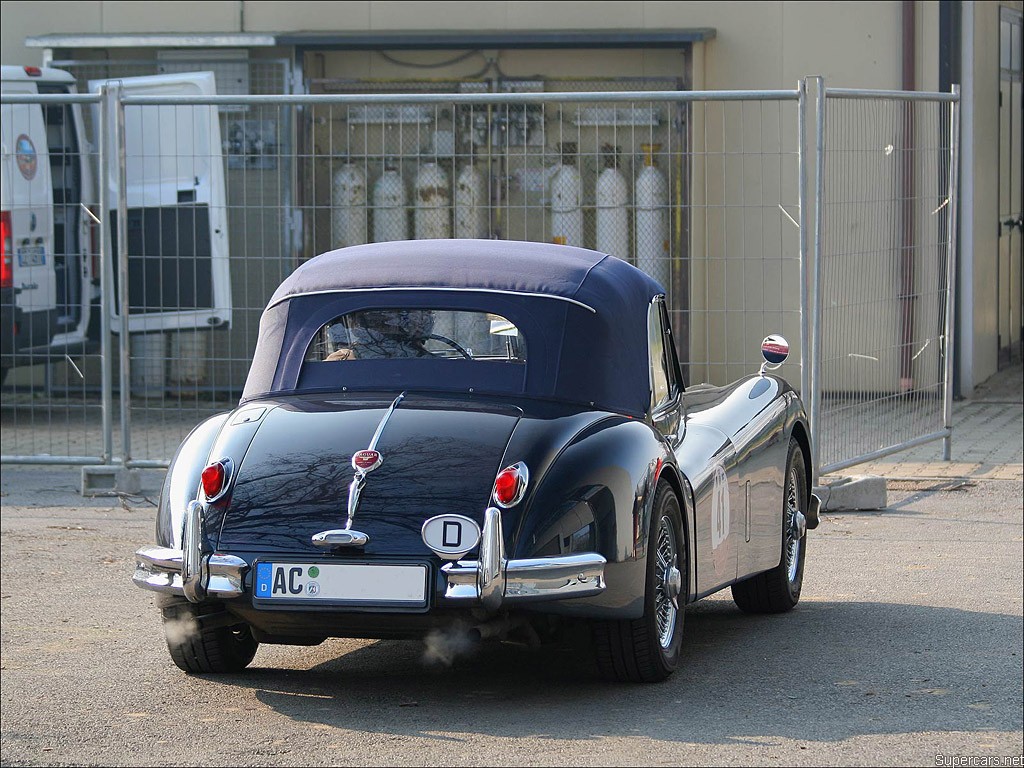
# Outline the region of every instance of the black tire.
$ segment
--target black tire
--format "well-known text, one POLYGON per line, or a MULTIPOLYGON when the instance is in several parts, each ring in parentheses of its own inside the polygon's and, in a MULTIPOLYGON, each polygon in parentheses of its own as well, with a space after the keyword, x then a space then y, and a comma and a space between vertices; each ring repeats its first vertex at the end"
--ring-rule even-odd
POLYGON ((781 560, 777 567, 732 585, 732 596, 737 606, 744 612, 761 614, 786 612, 795 607, 800 598, 806 553, 806 530, 793 522, 797 512, 804 517, 808 509, 809 495, 806 467, 802 451, 796 441, 791 441, 787 458, 782 509, 783 521, 781 543, 781 560))
POLYGON ((669 483, 660 482, 656 491, 648 545, 644 615, 638 619, 601 621, 594 624, 593 633, 597 664, 600 672, 606 679, 627 682, 659 682, 666 679, 678 666, 681 652, 685 602, 687 595, 688 556, 686 548, 680 502, 669 483), (667 588, 665 577, 669 567, 678 569, 678 577, 673 585, 667 588), (666 564, 665 554, 675 563, 666 564))
POLYGON ((162 607, 164 633, 169 653, 176 666, 190 674, 239 672, 249 665, 259 646, 248 625, 243 623, 227 625, 222 623, 229 615, 223 610, 211 613, 209 606, 200 607, 191 603, 178 603, 162 607), (204 629, 200 627, 203 621, 216 625, 204 629))

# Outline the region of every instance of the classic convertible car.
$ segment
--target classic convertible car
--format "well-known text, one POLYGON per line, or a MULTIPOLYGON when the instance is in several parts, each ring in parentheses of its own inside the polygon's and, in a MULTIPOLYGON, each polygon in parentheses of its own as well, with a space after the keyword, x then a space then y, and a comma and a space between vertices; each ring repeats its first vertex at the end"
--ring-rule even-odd
POLYGON ((259 643, 316 644, 328 637, 409 638, 461 623, 485 638, 587 622, 598 668, 611 679, 657 682, 679 664, 685 605, 728 586, 744 612, 782 612, 795 606, 801 593, 807 529, 817 526, 818 504, 810 492, 809 434, 801 399, 786 382, 766 372, 783 361, 789 349, 781 336, 764 339, 765 366, 727 387, 683 386, 662 286, 621 259, 575 247, 521 242, 444 240, 382 243, 341 249, 311 259, 283 281, 264 311, 251 369, 238 408, 200 423, 181 444, 168 470, 158 509, 156 544, 138 550, 134 583, 157 592, 171 658, 189 673, 238 671, 250 664, 259 643))

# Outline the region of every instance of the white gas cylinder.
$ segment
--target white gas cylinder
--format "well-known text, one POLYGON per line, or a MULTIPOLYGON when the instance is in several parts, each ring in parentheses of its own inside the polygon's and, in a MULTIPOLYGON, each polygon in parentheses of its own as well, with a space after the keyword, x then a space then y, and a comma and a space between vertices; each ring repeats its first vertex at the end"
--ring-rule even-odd
POLYGON ((427 162, 420 167, 416 177, 414 188, 414 230, 416 239, 446 239, 451 237, 449 179, 447 173, 435 162, 427 162))
POLYGON ((596 235, 595 246, 598 251, 612 255, 625 260, 629 260, 629 224, 628 220, 629 186, 625 177, 617 168, 618 149, 606 145, 604 154, 606 166, 597 179, 595 191, 596 215, 596 235))
POLYGON ((581 204, 582 196, 582 186, 579 172, 575 166, 574 156, 576 148, 575 143, 563 143, 560 148, 561 154, 560 162, 552 176, 550 189, 551 231, 552 242, 560 244, 583 247, 583 220, 581 204))
POLYGON ((635 181, 635 243, 636 265, 668 289, 671 275, 671 265, 669 255, 668 224, 668 187, 664 176, 654 164, 654 154, 661 149, 659 144, 643 144, 641 148, 644 154, 643 167, 635 181))
POLYGON ((366 177, 362 169, 352 162, 346 161, 336 171, 332 180, 332 205, 331 218, 333 247, 338 248, 367 243, 367 213, 366 206, 367 200, 366 177))
POLYGON ((373 233, 375 242, 382 242, 408 239, 408 222, 406 208, 407 199, 405 185, 395 162, 391 161, 385 163, 385 170, 373 186, 373 233))
POLYGON ((484 176, 471 161, 458 175, 455 186, 454 201, 454 233, 456 238, 487 238, 489 234, 489 220, 487 184, 484 176))

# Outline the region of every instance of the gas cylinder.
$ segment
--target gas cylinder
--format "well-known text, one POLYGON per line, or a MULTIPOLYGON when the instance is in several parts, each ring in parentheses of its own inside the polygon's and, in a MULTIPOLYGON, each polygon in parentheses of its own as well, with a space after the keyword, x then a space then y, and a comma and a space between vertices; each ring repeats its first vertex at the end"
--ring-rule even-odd
POLYGON ((642 144, 643 166, 635 181, 635 243, 636 265, 658 281, 667 289, 670 283, 671 271, 668 236, 668 187, 665 178, 654 163, 654 156, 660 149, 660 144, 642 144))
POLYGON ((576 145, 573 141, 560 144, 560 160, 551 180, 550 195, 552 243, 583 247, 583 220, 581 204, 582 188, 580 176, 575 164, 576 145))
POLYGON ((408 222, 406 208, 406 189, 395 158, 388 158, 385 162, 384 171, 375 183, 373 191, 373 226, 374 242, 380 242, 408 239, 408 222))
POLYGON ((346 159, 335 173, 332 180, 332 205, 331 218, 333 247, 338 248, 367 243, 366 176, 361 167, 346 159))
POLYGON ((605 167, 597 179, 595 191, 596 215, 596 250, 625 260, 629 260, 629 229, 628 216, 629 190, 627 180, 618 169, 619 148, 607 144, 602 147, 602 154, 605 167))
POLYGON ((448 175, 436 162, 430 161, 420 166, 416 176, 414 187, 414 230, 416 239, 446 239, 451 237, 450 214, 450 205, 451 201, 448 175))
POLYGON ((489 217, 486 177, 476 168, 474 161, 470 161, 458 175, 455 186, 454 201, 454 233, 456 238, 487 238, 489 234, 489 217))

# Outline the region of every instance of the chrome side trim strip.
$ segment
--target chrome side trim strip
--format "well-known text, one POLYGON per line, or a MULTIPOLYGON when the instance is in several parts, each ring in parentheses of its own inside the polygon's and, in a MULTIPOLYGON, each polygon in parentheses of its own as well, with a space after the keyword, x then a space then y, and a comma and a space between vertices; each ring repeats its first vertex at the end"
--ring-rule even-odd
POLYGON ((597 315, 597 310, 583 302, 564 296, 544 293, 498 289, 476 288, 456 288, 409 286, 391 286, 387 287, 348 289, 339 289, 291 293, 267 305, 266 310, 283 302, 295 297, 335 294, 407 291, 434 291, 450 293, 455 292, 482 293, 547 298, 567 302, 597 315))

